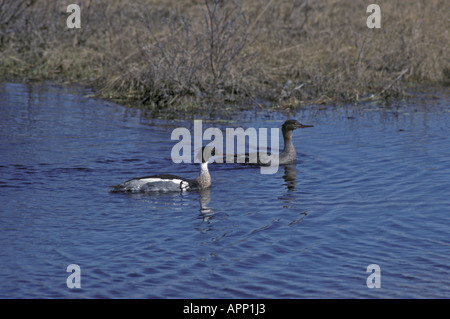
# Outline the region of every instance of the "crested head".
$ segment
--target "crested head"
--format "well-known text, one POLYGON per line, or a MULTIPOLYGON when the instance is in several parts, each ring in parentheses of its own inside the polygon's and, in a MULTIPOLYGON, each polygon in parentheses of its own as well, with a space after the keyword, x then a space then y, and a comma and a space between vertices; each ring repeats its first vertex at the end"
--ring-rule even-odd
POLYGON ((302 124, 296 120, 295 119, 292 119, 285 121, 282 126, 282 130, 283 132, 292 131, 296 129, 297 128, 313 127, 313 125, 306 125, 302 124))

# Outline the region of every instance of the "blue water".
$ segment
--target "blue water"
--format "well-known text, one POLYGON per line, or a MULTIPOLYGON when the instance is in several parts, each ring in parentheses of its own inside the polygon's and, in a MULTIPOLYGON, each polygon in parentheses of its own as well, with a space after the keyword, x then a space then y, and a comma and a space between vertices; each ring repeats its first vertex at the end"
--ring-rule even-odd
POLYGON ((89 91, 77 88, 7 83, 0 86, 0 298, 450 298, 450 100, 448 91, 439 92, 435 98, 425 96, 386 107, 376 105, 336 107, 310 107, 291 114, 268 112, 247 112, 232 121, 212 121, 204 117, 204 127, 279 127, 288 117, 316 127, 294 131, 294 142, 298 155, 298 164, 282 168, 274 175, 262 175, 258 169, 226 164, 211 164, 212 189, 203 192, 145 195, 112 194, 109 187, 130 178, 157 173, 173 173, 194 178, 199 172, 196 164, 173 164, 169 153, 176 142, 169 137, 175 127, 192 128, 193 122, 185 120, 175 121, 153 119, 142 111, 87 97, 89 91), (68 288, 66 267, 74 263, 80 266, 81 288, 68 288), (380 288, 367 288, 369 264, 380 265, 380 288))

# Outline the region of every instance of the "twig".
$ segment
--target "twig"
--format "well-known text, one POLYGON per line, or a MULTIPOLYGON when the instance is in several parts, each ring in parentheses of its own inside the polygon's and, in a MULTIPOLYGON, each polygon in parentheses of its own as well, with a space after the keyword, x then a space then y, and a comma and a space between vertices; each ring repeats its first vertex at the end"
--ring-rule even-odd
POLYGON ((403 70, 400 73, 390 84, 383 88, 381 92, 379 93, 381 94, 385 92, 387 90, 396 82, 401 79, 401 78, 409 69, 407 68, 403 70))

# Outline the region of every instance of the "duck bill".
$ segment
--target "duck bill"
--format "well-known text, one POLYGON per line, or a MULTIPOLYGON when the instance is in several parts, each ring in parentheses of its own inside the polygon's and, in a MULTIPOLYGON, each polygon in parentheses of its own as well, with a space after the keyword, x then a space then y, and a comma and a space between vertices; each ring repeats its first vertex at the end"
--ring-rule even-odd
POLYGON ((299 123, 296 125, 296 128, 301 128, 314 127, 314 125, 306 125, 299 123))

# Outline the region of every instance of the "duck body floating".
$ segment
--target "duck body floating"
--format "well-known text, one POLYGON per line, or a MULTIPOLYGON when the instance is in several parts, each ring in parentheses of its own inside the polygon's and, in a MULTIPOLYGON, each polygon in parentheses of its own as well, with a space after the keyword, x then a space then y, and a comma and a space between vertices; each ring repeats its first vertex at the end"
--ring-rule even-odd
POLYGON ((198 177, 194 179, 187 179, 179 176, 168 174, 160 174, 131 179, 115 186, 113 188, 110 192, 117 193, 138 193, 145 192, 143 193, 158 192, 169 192, 195 190, 205 189, 211 186, 211 177, 208 168, 208 160, 215 155, 215 148, 209 147, 202 147, 202 148, 196 157, 201 160, 200 167, 200 173, 198 177))
POLYGON ((283 151, 279 154, 277 163, 271 163, 271 157, 265 153, 257 152, 259 153, 250 153, 234 155, 236 162, 241 164, 258 165, 271 165, 275 164, 282 165, 292 164, 296 163, 296 151, 292 141, 293 131, 298 128, 302 128, 313 127, 313 125, 305 125, 301 123, 294 119, 291 119, 284 122, 282 126, 282 131, 284 142, 284 147, 283 151))

